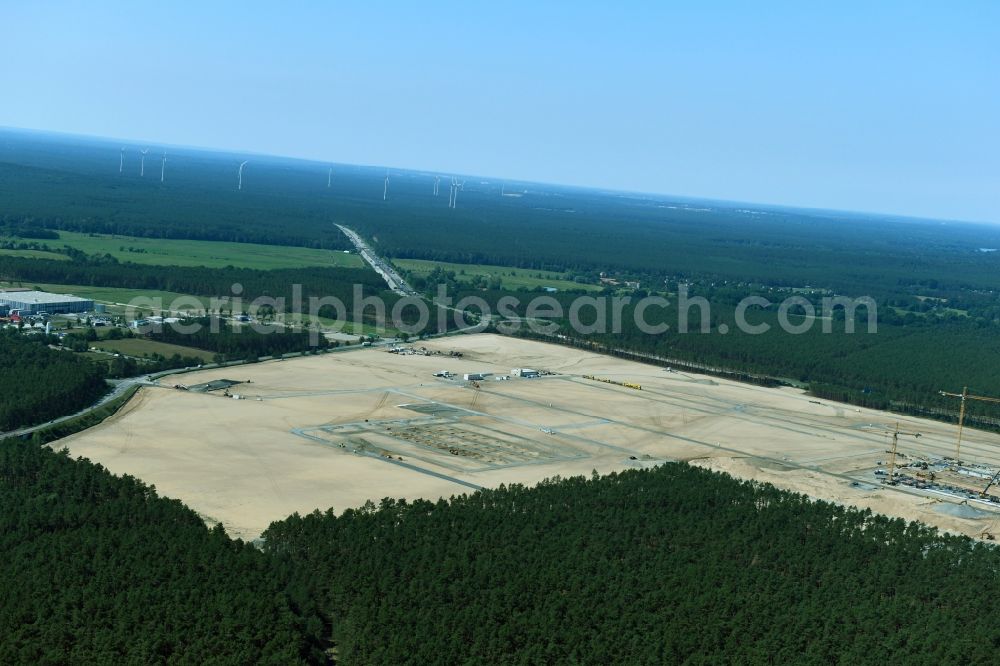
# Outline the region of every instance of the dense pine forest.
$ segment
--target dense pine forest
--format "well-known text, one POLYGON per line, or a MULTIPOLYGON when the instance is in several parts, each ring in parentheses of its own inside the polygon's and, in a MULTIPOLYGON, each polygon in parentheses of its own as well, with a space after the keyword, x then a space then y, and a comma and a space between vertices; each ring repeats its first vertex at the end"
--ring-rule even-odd
POLYGON ((287 518, 266 531, 263 553, 208 526, 179 502, 164 498, 134 478, 111 476, 104 468, 28 443, 5 441, 0 448, 0 658, 3 663, 323 663, 333 653, 341 664, 435 663, 870 663, 874 655, 912 663, 992 664, 1000 639, 991 601, 1000 590, 1000 552, 995 547, 937 533, 933 528, 826 503, 678 463, 598 477, 552 480, 534 488, 510 486, 434 502, 388 500, 336 515, 332 510, 287 518))
POLYGON ((79 664, 144 663, 292 664, 322 662, 320 647, 305 638, 321 624, 313 617, 311 625, 289 600, 270 560, 251 546, 230 540, 220 528, 212 529, 180 502, 162 497, 134 478, 113 476, 100 467, 32 444, 7 440, 0 443, 0 664, 70 663, 79 664))
POLYGON ((74 412, 90 405, 108 390, 104 380, 105 372, 103 367, 71 354, 50 349, 42 335, 31 340, 11 331, 1 331, 0 339, 0 432, 45 421, 74 412))
POLYGON ((434 174, 400 170, 393 173, 390 197, 383 201, 384 168, 333 165, 332 187, 326 187, 329 165, 261 156, 251 159, 245 189, 236 191, 236 168, 245 157, 200 151, 174 151, 166 182, 138 176, 138 155, 127 151, 124 171, 119 174, 120 144, 94 139, 0 131, 0 185, 6 195, 0 225, 37 238, 35 229, 56 229, 157 238, 190 238, 343 249, 351 247, 333 223, 344 223, 371 239, 376 250, 389 256, 589 273, 602 270, 698 281, 758 282, 781 287, 815 286, 853 295, 907 294, 949 298, 948 292, 1000 289, 1000 253, 988 251, 1000 248, 1000 231, 988 225, 935 221, 613 192, 528 183, 509 183, 513 196, 501 196, 502 181, 469 178, 463 187, 460 206, 447 208, 447 191, 433 195, 434 174))
POLYGON ((292 517, 267 530, 266 551, 277 559, 298 594, 317 601, 333 621, 333 635, 345 663, 870 663, 875 654, 905 663, 994 663, 1000 632, 993 618, 993 596, 999 591, 1000 551, 962 538, 938 535, 933 529, 830 504, 680 464, 668 464, 656 469, 547 482, 534 489, 513 486, 439 502, 389 500, 338 516, 328 513, 292 517))
POLYGON ((329 221, 329 207, 295 189, 296 179, 288 177, 286 164, 252 165, 246 176, 255 180, 257 187, 240 192, 236 188, 236 168, 242 159, 208 152, 172 150, 164 184, 151 177, 152 154, 147 159, 147 178, 139 177, 139 151, 127 151, 127 172, 118 173, 120 147, 77 137, 48 137, 37 134, 0 130, 0 184, 4 191, 4 207, 0 214, 0 223, 16 228, 48 227, 52 229, 117 234, 142 237, 230 241, 348 250, 350 243, 329 221))

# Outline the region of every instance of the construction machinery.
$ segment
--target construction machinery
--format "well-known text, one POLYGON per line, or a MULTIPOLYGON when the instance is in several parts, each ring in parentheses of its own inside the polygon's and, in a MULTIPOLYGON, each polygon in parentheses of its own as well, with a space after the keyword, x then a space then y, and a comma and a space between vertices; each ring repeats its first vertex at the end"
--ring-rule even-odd
POLYGON ((888 451, 890 454, 890 461, 888 475, 882 479, 882 482, 889 485, 895 485, 895 465, 898 447, 898 437, 901 435, 911 436, 918 438, 922 436, 921 433, 901 431, 897 422, 893 430, 885 430, 883 434, 892 435, 892 448, 888 451))
POLYGON ((585 379, 601 382, 638 390, 642 390, 641 385, 632 382, 622 381, 588 375, 583 375, 584 380, 585 379))
POLYGON ((967 385, 960 394, 943 391, 938 391, 941 396, 960 398, 961 402, 960 407, 958 423, 958 430, 956 446, 955 463, 956 467, 961 464, 961 459, 960 455, 967 400, 974 400, 991 403, 1000 403, 1000 398, 972 395, 968 393, 967 385))
POLYGON ((1000 482, 1000 471, 997 471, 991 478, 984 488, 979 494, 980 498, 987 498, 989 489, 994 485, 1000 482))

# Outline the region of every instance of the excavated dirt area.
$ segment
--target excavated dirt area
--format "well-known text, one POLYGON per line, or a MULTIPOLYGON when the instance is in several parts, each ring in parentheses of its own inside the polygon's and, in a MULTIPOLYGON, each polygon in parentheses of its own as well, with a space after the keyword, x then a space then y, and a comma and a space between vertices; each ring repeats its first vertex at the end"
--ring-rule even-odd
MULTIPOLYGON (((814 400, 797 390, 763 388, 678 372, 549 344, 490 335, 470 335, 417 344, 437 353, 402 355, 371 348, 166 377, 162 386, 145 388, 117 415, 101 425, 53 444, 102 464, 116 474, 132 474, 156 486, 161 494, 181 499, 211 522, 221 522, 234 537, 255 538, 274 520, 319 509, 339 511, 388 496, 437 499, 503 483, 535 483, 545 478, 645 467, 667 460, 680 460, 825 499, 931 524, 974 537, 1000 523, 1000 513, 978 507, 976 511, 943 508, 959 501, 909 488, 882 486, 873 474, 890 444, 884 432, 899 421, 903 430, 921 432, 921 439, 900 438, 899 450, 905 455, 948 455, 954 448, 954 426, 814 400), (172 388, 177 382, 192 386, 219 380, 238 381, 225 391, 196 392, 172 388), (529 368, 549 373, 536 378, 509 377, 513 368, 529 368), (466 372, 489 375, 474 384, 461 379, 466 372), (433 376, 442 370, 456 374, 452 379, 433 376)), ((1000 467, 1000 436, 967 430, 963 458, 1000 467)))

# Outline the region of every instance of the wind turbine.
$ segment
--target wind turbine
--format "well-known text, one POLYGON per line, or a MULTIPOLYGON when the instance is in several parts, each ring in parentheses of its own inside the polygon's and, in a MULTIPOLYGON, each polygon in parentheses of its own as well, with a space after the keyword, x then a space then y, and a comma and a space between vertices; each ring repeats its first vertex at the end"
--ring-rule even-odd
POLYGON ((436 176, 435 179, 434 183, 433 192, 434 196, 438 196, 439 192, 440 176, 436 176))
POLYGON ((385 177, 384 184, 383 202, 387 200, 387 196, 389 181, 389 173, 387 169, 385 177))
POLYGON ((239 165, 238 174, 238 191, 242 191, 242 177, 244 168, 248 162, 244 161, 239 165))
POLYGON ((165 173, 165 163, 167 160, 166 154, 164 153, 161 159, 161 183, 165 182, 164 181, 165 173))
POLYGON ((140 177, 144 177, 144 159, 147 153, 148 153, 148 149, 144 149, 140 151, 141 155, 140 168, 140 177))
POLYGON ((120 160, 120 166, 119 173, 121 174, 123 173, 124 157, 125 151, 125 147, 121 147, 120 160))
POLYGON ((332 167, 330 167, 328 173, 328 179, 327 188, 331 188, 332 176, 332 167))

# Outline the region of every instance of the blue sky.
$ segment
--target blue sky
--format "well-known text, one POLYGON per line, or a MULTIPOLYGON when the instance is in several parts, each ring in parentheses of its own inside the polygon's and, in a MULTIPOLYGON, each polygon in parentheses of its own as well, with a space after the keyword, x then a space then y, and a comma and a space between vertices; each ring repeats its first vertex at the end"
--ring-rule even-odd
POLYGON ((996 2, 618 2, 493 3, 313 2, 0 2, 0 125, 331 160, 723 199, 1000 222, 1000 4, 996 2))

